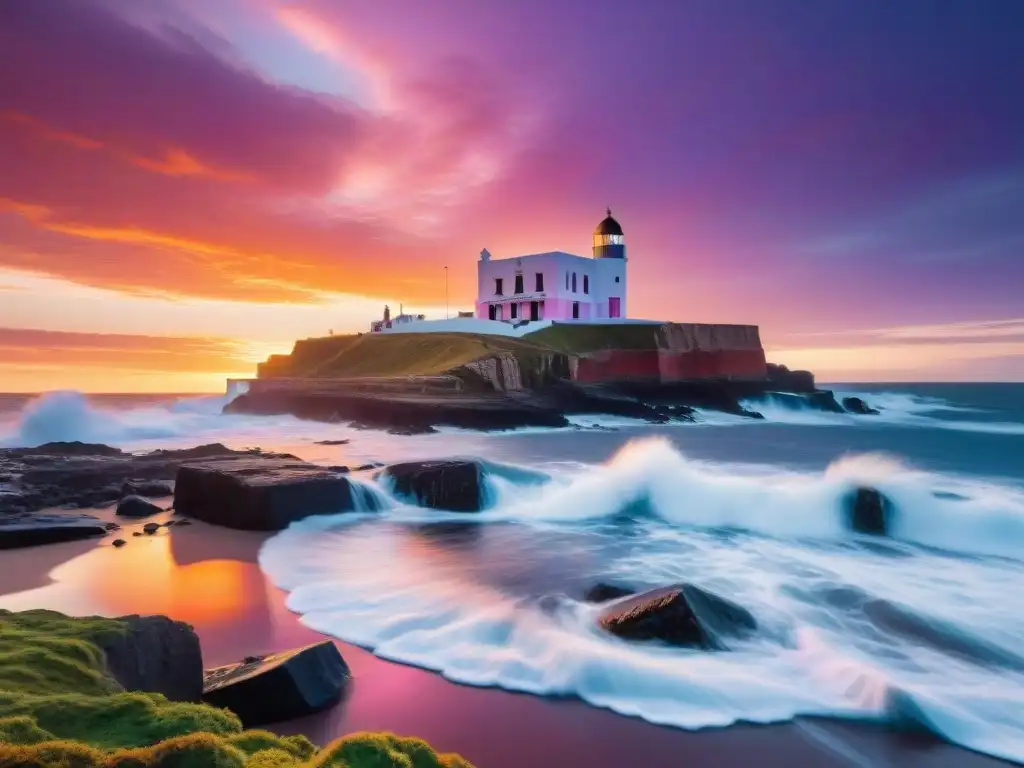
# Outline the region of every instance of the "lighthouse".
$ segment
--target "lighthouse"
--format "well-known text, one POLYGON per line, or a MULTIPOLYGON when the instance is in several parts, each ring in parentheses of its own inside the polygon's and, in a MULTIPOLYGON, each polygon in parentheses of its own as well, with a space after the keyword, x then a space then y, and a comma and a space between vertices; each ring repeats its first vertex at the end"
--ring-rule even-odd
POLYGON ((547 320, 562 322, 623 321, 626 317, 626 271, 627 261, 622 227, 608 208, 606 217, 597 224, 592 237, 592 258, 559 251, 555 251, 496 259, 484 248, 478 263, 478 289, 476 305, 476 317, 518 324, 547 320))

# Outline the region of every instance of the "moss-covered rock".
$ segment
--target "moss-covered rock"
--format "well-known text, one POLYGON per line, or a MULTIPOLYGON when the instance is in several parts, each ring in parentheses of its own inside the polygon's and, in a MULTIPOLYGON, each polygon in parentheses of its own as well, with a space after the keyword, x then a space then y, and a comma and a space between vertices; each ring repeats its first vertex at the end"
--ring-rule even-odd
POLYGON ((170 701, 159 693, 125 692, 108 670, 100 643, 127 630, 123 621, 99 618, 73 619, 51 611, 0 612, 0 768, 318 768, 328 766, 351 768, 466 768, 470 764, 458 756, 437 754, 423 741, 386 734, 365 733, 348 736, 319 751, 303 736, 280 737, 263 730, 243 731, 239 718, 230 711, 203 704, 170 701))

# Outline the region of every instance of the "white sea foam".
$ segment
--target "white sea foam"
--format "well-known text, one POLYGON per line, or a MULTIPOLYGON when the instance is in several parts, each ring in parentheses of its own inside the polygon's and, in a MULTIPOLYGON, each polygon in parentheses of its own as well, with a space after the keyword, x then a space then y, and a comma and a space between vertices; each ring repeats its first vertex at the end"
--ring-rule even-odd
MULTIPOLYGON (((1024 494, 1020 489, 912 470, 889 456, 873 455, 845 457, 818 473, 696 462, 678 453, 663 439, 631 443, 603 467, 564 466, 548 474, 492 464, 488 473, 488 509, 471 519, 481 525, 516 523, 544 537, 555 531, 587 531, 616 520, 629 528, 630 550, 608 559, 594 576, 642 586, 691 580, 738 601, 755 613, 763 632, 726 653, 712 654, 624 643, 595 629, 595 607, 558 595, 558 584, 551 585, 551 601, 512 595, 464 573, 455 557, 395 536, 359 534, 361 517, 311 518, 268 540, 259 562, 275 583, 289 591, 288 605, 310 627, 373 649, 377 655, 436 670, 457 681, 548 695, 575 695, 593 704, 654 722, 688 728, 725 725, 737 721, 774 722, 804 714, 903 719, 912 717, 957 743, 1012 759, 1024 759, 1024 719, 1019 708, 1024 662, 1013 650, 1024 635, 1024 616, 1008 598, 1024 579, 1024 494), (1007 666, 949 654, 927 633, 911 639, 880 629, 858 605, 866 600, 923 607, 925 625, 956 627, 967 637, 952 649, 1000 648, 993 658, 1017 660, 1007 666), (895 502, 893 536, 880 548, 849 531, 842 499, 860 484, 879 488, 895 502)), ((397 501, 378 521, 444 521, 450 516, 397 501)))

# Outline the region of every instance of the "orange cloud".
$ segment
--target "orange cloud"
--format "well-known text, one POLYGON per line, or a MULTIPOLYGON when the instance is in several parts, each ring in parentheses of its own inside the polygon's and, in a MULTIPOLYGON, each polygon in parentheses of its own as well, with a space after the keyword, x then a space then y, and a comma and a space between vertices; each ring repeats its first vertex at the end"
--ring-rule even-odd
POLYGON ((230 182, 251 182, 256 178, 251 174, 223 169, 215 168, 203 163, 182 149, 169 149, 163 159, 154 159, 138 156, 130 156, 131 162, 140 167, 153 172, 174 177, 185 177, 198 176, 230 182))
POLYGON ((103 146, 101 142, 71 132, 55 129, 35 117, 12 110, 2 110, 0 114, 0 119, 21 125, 35 132, 40 136, 48 140, 69 144, 80 149, 89 150, 99 149, 103 146))

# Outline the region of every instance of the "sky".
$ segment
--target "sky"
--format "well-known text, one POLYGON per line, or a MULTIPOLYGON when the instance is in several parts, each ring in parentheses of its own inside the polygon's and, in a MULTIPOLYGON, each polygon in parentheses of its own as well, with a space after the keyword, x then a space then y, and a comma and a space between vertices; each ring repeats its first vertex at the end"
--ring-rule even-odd
POLYGON ((478 254, 485 246, 496 258, 552 250, 589 253, 591 232, 609 205, 626 232, 631 316, 675 321, 757 323, 770 360, 815 371, 821 381, 1024 380, 1024 3, 1017 0, 673 0, 387 0, 381 3, 321 0, 0 0, 0 391, 223 392, 224 378, 252 376, 255 363, 299 338, 365 330, 384 305, 444 317, 446 265, 451 311, 473 307, 478 254))

